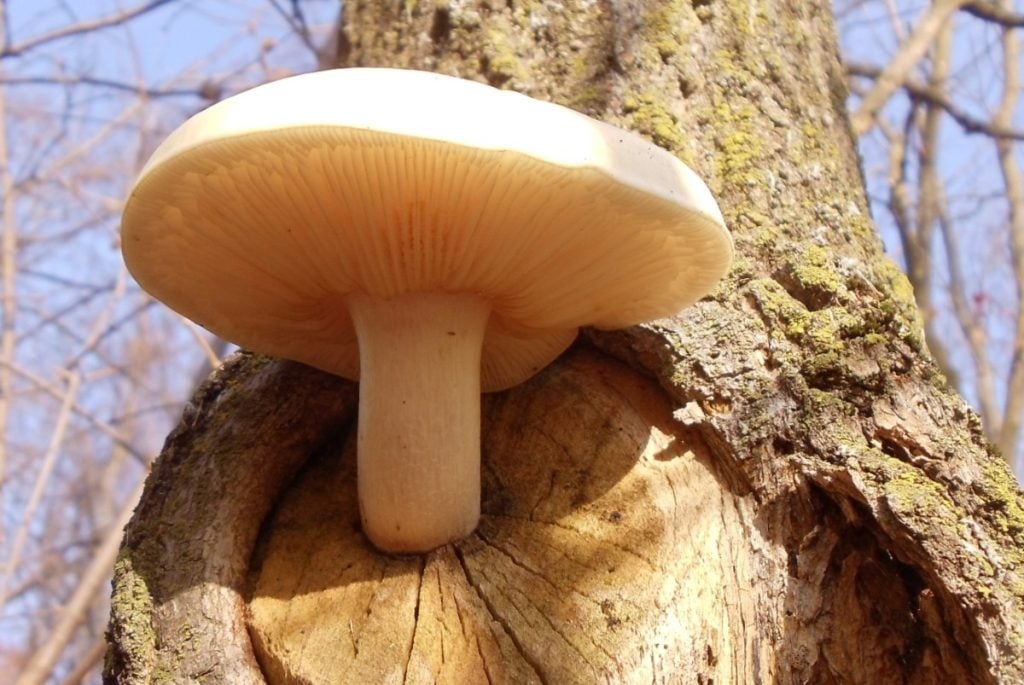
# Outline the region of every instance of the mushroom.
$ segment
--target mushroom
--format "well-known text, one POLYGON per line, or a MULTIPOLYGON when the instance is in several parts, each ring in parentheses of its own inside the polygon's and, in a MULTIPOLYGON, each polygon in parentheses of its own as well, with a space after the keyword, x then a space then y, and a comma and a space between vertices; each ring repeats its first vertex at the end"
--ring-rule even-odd
POLYGON ((702 181, 674 156, 638 136, 556 105, 466 80, 410 70, 355 68, 311 73, 269 83, 221 101, 189 119, 161 144, 143 169, 125 205, 122 230, 123 256, 133 276, 150 294, 223 338, 262 353, 296 360, 360 382, 357 479, 363 531, 378 548, 392 552, 424 552, 469 534, 478 524, 480 502, 480 393, 517 385, 549 363, 572 343, 580 326, 614 329, 669 316, 708 293, 727 270, 733 249, 717 204, 702 181))

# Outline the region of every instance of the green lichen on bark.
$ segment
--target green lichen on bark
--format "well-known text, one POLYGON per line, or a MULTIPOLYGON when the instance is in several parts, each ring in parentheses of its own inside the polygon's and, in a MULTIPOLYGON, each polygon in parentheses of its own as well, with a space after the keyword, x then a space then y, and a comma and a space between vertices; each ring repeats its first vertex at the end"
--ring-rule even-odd
MULTIPOLYGON (((950 498, 946 489, 911 464, 886 454, 879 449, 869 448, 858 453, 858 460, 865 473, 874 477, 889 513, 898 516, 904 524, 912 526, 921 541, 940 535, 963 533, 964 511, 950 498)), ((991 568, 983 556, 979 555, 976 562, 982 567, 991 568)))
POLYGON ((482 70, 494 86, 513 85, 518 81, 522 81, 527 73, 513 43, 509 39, 507 33, 502 31, 492 30, 486 33, 481 65, 482 70))
POLYGON ((724 184, 737 187, 756 186, 764 180, 766 168, 763 164, 764 148, 762 135, 756 128, 758 112, 750 105, 736 106, 732 101, 723 99, 714 109, 713 117, 718 135, 715 174, 724 184))
POLYGON ((112 619, 108 628, 108 640, 113 647, 106 655, 105 671, 123 673, 125 682, 145 682, 151 679, 157 636, 152 623, 153 607, 152 597, 142 575, 134 570, 131 555, 122 554, 115 564, 111 608, 112 619))
POLYGON ((998 454, 993 453, 991 458, 983 464, 984 482, 995 524, 1013 538, 1018 543, 1015 549, 1017 562, 1024 568, 1024 507, 1020 495, 1020 487, 1015 477, 998 454))
POLYGON ((643 134, 660 146, 670 151, 676 152, 683 148, 685 142, 678 125, 678 118, 668 110, 660 97, 652 93, 640 93, 626 96, 623 102, 623 111, 627 116, 633 130, 643 134))
POLYGON ((686 25, 690 13, 689 4, 679 0, 665 0, 645 7, 645 12, 641 21, 643 43, 644 49, 654 52, 661 61, 666 62, 684 52, 690 32, 686 25))
POLYGON ((789 291, 797 293, 802 301, 813 307, 820 307, 829 304, 845 305, 851 303, 851 296, 844 277, 840 272, 836 264, 836 259, 833 253, 821 246, 812 244, 805 247, 803 251, 784 260, 779 274, 786 279, 789 291))

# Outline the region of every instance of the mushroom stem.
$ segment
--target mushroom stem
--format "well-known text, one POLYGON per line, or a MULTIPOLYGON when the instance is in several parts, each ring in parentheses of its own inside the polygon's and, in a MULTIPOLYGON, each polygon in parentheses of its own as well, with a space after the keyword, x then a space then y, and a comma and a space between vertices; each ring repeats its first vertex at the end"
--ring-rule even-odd
POLYGON ((360 392, 358 430, 358 489, 363 531, 378 549, 393 552, 424 552, 469 534, 478 524, 480 501, 480 371, 482 343, 491 306, 482 298, 472 294, 412 293, 385 299, 353 293, 348 300, 358 339, 360 358, 360 392))

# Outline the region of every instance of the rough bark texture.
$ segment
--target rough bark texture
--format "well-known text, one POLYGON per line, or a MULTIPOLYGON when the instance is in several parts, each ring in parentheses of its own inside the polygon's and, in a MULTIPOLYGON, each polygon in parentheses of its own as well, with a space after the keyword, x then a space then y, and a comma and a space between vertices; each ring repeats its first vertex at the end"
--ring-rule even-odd
POLYGON ((986 445, 977 418, 946 384, 927 354, 907 280, 884 256, 867 211, 827 2, 618 0, 391 2, 348 0, 339 59, 343 65, 386 65, 438 70, 554 100, 648 136, 695 167, 717 195, 737 244, 737 265, 716 293, 674 319, 618 332, 588 332, 570 352, 533 381, 484 401, 484 516, 477 534, 424 557, 385 557, 372 552, 358 532, 352 446, 353 386, 291 364, 244 356, 224 367, 195 399, 157 463, 125 543, 115 576, 108 677, 111 682, 381 682, 1024 683, 1024 498, 1002 460, 986 445))
POLYGON ((331 439, 332 431, 345 430, 355 415, 357 388, 341 380, 294 363, 278 362, 243 354, 226 363, 195 395, 155 464, 126 535, 115 569, 108 650, 105 669, 107 681, 132 683, 205 681, 230 683, 259 682, 261 677, 245 627, 245 601, 248 566, 261 527, 281 489, 308 458, 331 439))

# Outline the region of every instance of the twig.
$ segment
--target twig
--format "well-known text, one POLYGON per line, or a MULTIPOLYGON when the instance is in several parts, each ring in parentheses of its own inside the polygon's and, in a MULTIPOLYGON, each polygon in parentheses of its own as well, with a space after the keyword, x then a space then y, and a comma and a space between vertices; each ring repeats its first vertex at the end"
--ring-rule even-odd
POLYGON ((152 1, 109 16, 80 22, 63 27, 17 44, 6 44, 0 54, 0 58, 17 56, 40 46, 71 37, 119 25, 175 1, 176 0, 150 0, 152 1))
POLYGON ((114 286, 110 291, 110 297, 106 305, 94 321, 91 329, 85 338, 80 349, 69 359, 64 364, 65 368, 74 369, 80 364, 83 358, 95 350, 109 329, 109 325, 119 304, 122 300, 125 294, 127 279, 127 272, 126 268, 120 268, 114 286))
POLYGON ((3 85, 18 86, 59 85, 59 86, 82 85, 99 87, 138 94, 151 98, 172 97, 202 97, 202 87, 186 88, 152 88, 101 78, 85 76, 60 75, 62 76, 3 77, 0 81, 3 85))
POLYGON ((916 240, 915 225, 911 218, 912 199, 908 184, 909 146, 908 142, 913 133, 916 111, 912 108, 906 117, 902 132, 890 131, 888 126, 883 127, 889 142, 889 193, 888 206, 897 228, 906 265, 907 274, 917 290, 917 281, 919 270, 916 266, 919 262, 919 248, 916 240))
POLYGON ((66 602, 56 625, 49 635, 47 640, 28 660, 17 680, 15 685, 40 685, 45 682, 77 629, 85 619, 100 589, 107 583, 123 536, 123 530, 130 519, 143 488, 142 481, 126 501, 117 520, 109 527, 104 540, 97 550, 70 599, 66 602))
MULTIPOLYGON (((934 257, 935 231, 942 204, 942 186, 939 174, 940 133, 942 121, 942 109, 931 103, 924 103, 914 110, 923 110, 920 128, 921 143, 918 153, 918 181, 916 225, 914 242, 918 250, 914 286, 923 313, 929 350, 947 376, 954 373, 946 341, 937 329, 938 318, 935 308, 935 276, 934 257)), ((946 21, 937 36, 932 53, 932 69, 928 89, 943 91, 949 74, 952 43, 952 19, 946 21)))
MULTIPOLYGON (((991 364, 985 345, 986 332, 967 302, 968 285, 963 275, 958 237, 949 219, 938 171, 938 151, 940 147, 941 111, 947 109, 941 105, 927 103, 928 120, 922 135, 921 168, 921 191, 920 202, 929 226, 928 245, 934 245, 934 228, 938 226, 943 236, 945 258, 950 280, 947 288, 953 304, 953 313, 965 338, 975 370, 979 404, 983 419, 990 432, 997 431, 1000 419, 996 405, 991 364)), ((953 46, 952 23, 951 19, 939 34, 933 55, 929 91, 944 92, 950 71, 953 46)), ((929 346, 939 359, 945 371, 949 366, 947 344, 935 328, 937 316, 931 315, 929 327, 929 346)), ((928 278, 935 280, 932 273, 928 278)))
POLYGON ((851 116, 851 123, 855 133, 862 135, 873 127, 876 114, 888 101, 894 92, 904 84, 912 70, 925 54, 948 18, 965 4, 968 0, 937 0, 918 23, 910 37, 904 42, 892 60, 879 74, 872 89, 863 98, 858 109, 851 116))
POLYGON ((221 364, 221 357, 227 348, 227 342, 220 338, 215 338, 213 345, 209 342, 204 334, 205 330, 195 323, 183 316, 179 315, 177 316, 186 326, 199 345, 206 358, 206 364, 200 366, 202 376, 201 381, 207 374, 207 364, 210 369, 215 369, 221 364))
POLYGON ((301 8, 298 3, 292 0, 291 5, 292 9, 291 14, 275 0, 267 0, 277 13, 284 19, 306 47, 311 51, 314 58, 318 60, 320 52, 310 35, 309 28, 301 8))
MULTIPOLYGON (((924 102, 940 107, 963 128, 965 132, 972 134, 981 134, 993 137, 1003 137, 1024 142, 1024 130, 1012 127, 1012 120, 1009 125, 1002 125, 994 121, 985 121, 966 112, 950 99, 944 91, 926 85, 912 78, 907 78, 901 85, 910 95, 924 102)), ((880 67, 854 62, 846 62, 846 69, 849 74, 863 77, 878 78, 882 71, 880 67)))
MULTIPOLYGON (((17 194, 11 168, 10 150, 8 144, 8 120, 6 90, 0 85, 0 193, 3 197, 0 212, 1 230, 0 237, 0 270, 2 274, 2 294, 0 298, 0 313, 2 317, 2 328, 0 332, 0 484, 5 480, 7 467, 8 429, 13 390, 11 368, 14 358, 16 338, 15 321, 17 309, 17 295, 16 290, 17 274, 18 224, 16 209, 17 194)), ((6 35, 8 30, 6 4, 0 0, 0 35, 6 35)), ((4 542, 4 530, 0 527, 0 543, 4 542)), ((0 62, 0 77, 3 77, 3 64, 0 62)), ((0 500, 0 509, 6 508, 0 500)))
POLYGON ((70 372, 62 404, 56 419, 50 442, 46 451, 12 546, 10 554, 4 566, 4 575, 0 585, 0 611, 5 606, 13 574, 20 564, 21 557, 36 511, 57 461, 80 385, 80 374, 70 372))
POLYGON ((1024 15, 1013 12, 1012 6, 1008 7, 1001 6, 995 3, 982 0, 973 0, 965 4, 964 11, 977 18, 996 23, 1009 28, 1019 28, 1024 27, 1024 15))
POLYGON ((959 258, 962 253, 958 234, 944 207, 939 222, 945 245, 946 261, 950 276, 949 293, 952 301, 954 317, 967 343, 975 370, 979 407, 985 427, 991 439, 995 438, 1001 422, 1001 416, 997 408, 994 390, 995 383, 991 360, 987 350, 988 336, 985 327, 967 303, 967 283, 959 258))
POLYGON ((93 643, 72 672, 65 678, 61 681, 61 685, 79 685, 93 670, 103 657, 106 651, 107 646, 106 641, 103 637, 98 637, 93 643))
MULTIPOLYGON (((1013 324, 1014 342, 1009 369, 1006 400, 1002 426, 998 433, 997 443, 1004 454, 1012 463, 1024 419, 1024 328, 1024 180, 1015 146, 1006 138, 996 138, 995 143, 1010 209, 1009 216, 1011 265, 1014 275, 1017 315, 1013 324)), ((1004 58, 1004 73, 1003 96, 993 120, 1003 126, 1009 125, 1017 108, 1020 97, 1021 80, 1020 67, 1021 52, 1016 32, 1004 27, 1002 39, 1004 58)), ((1008 6, 1005 0, 1001 7, 1008 6)))
MULTIPOLYGON (((130 440, 113 426, 76 405, 73 409, 74 413, 107 436, 118 446, 128 452, 140 465, 148 466, 149 458, 133 446, 130 440)), ((14 364, 12 371, 17 375, 27 380, 37 388, 57 399, 61 399, 63 395, 59 388, 23 367, 14 364)))

